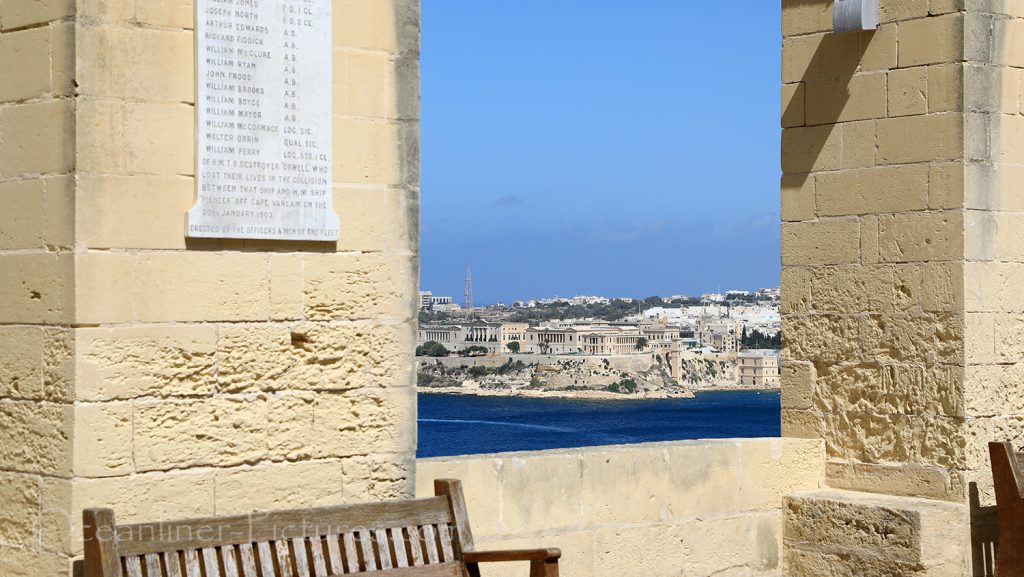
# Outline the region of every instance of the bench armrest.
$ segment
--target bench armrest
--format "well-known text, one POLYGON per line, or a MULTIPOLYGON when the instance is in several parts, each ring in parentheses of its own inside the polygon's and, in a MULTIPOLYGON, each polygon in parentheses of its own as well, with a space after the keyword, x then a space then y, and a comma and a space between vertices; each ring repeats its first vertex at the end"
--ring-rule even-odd
POLYGON ((554 548, 539 548, 536 549, 498 550, 494 551, 472 551, 463 553, 463 561, 467 563, 496 562, 523 561, 541 561, 550 562, 557 561, 561 555, 560 549, 554 548))

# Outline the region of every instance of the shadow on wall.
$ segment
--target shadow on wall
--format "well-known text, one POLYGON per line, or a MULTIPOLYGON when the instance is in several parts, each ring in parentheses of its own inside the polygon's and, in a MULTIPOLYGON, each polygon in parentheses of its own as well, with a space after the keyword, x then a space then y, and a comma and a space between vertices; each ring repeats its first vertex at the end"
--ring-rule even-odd
MULTIPOLYGON (((860 120, 854 116, 843 117, 854 90, 855 74, 862 69, 862 62, 869 53, 871 42, 877 31, 792 37, 784 41, 782 72, 785 108, 782 112, 783 129, 781 159, 784 176, 792 179, 788 185, 802 187, 812 171, 840 168, 857 162, 856 150, 845 150, 843 144, 843 130, 857 130, 838 123, 848 120, 860 120), (809 58, 803 55, 808 53, 801 44, 819 43, 809 58)), ((864 138, 850 138, 859 141, 863 142, 864 138)))

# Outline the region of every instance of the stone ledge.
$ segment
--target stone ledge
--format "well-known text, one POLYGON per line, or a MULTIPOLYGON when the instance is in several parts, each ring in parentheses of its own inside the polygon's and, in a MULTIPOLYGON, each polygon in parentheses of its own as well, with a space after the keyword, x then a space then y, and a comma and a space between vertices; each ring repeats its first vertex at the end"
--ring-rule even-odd
POLYGON ((788 577, 797 577, 861 575, 868 567, 873 575, 949 577, 969 574, 969 516, 965 506, 945 502, 829 489, 795 494, 786 497, 784 505, 784 560, 788 577))

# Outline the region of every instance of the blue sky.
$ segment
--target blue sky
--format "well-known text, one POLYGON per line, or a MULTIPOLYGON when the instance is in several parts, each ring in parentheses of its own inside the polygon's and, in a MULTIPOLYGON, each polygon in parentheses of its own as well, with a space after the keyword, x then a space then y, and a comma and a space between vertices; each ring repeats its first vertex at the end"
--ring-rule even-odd
POLYGON ((776 285, 779 279, 779 157, 780 11, 778 3, 747 0, 736 3, 657 0, 426 0, 422 2, 422 111, 421 288, 461 299, 464 268, 472 262, 476 304, 559 295, 651 296, 776 285))

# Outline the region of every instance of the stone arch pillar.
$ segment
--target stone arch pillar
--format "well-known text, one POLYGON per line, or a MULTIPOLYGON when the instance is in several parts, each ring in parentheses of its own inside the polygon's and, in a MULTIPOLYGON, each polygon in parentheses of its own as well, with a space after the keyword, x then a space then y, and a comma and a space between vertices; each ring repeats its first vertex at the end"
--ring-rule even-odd
MULTIPOLYGON (((1024 243, 1018 213, 1024 204, 1024 118, 1021 114, 1021 69, 1024 64, 1024 9, 1012 1, 975 2, 970 0, 881 1, 881 26, 874 32, 832 34, 830 3, 811 0, 784 0, 782 182, 783 435, 825 438, 828 484, 839 491, 816 499, 792 500, 786 538, 795 575, 814 574, 861 535, 832 534, 813 544, 800 531, 830 515, 862 516, 862 527, 883 528, 885 512, 908 512, 919 521, 901 527, 915 536, 904 554, 881 558, 907 574, 966 574, 966 553, 940 555, 927 547, 945 539, 947 551, 964 547, 968 494, 976 487, 983 503, 992 499, 986 442, 996 439, 1024 442, 1024 303, 1019 288, 1024 277, 1024 243)), ((843 563, 867 562, 854 554, 843 563)))

